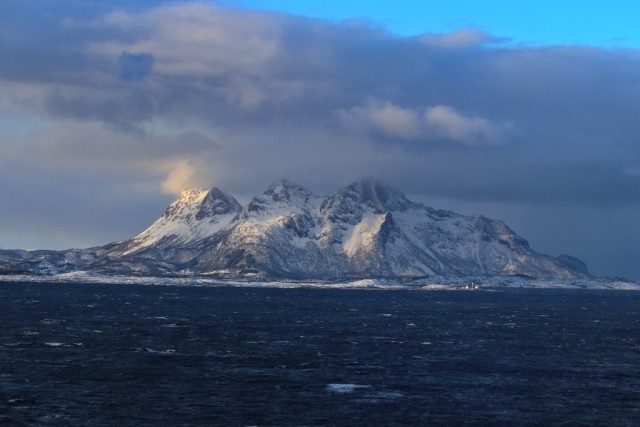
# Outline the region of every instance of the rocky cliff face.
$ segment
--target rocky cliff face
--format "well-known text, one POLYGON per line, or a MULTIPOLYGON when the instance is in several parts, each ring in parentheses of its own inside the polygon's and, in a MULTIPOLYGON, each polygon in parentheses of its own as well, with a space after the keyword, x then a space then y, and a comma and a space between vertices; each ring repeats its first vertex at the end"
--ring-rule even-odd
POLYGON ((132 239, 89 250, 68 260, 66 267, 128 274, 208 274, 224 276, 261 276, 306 279, 323 279, 424 276, 429 275, 519 275, 566 278, 588 276, 586 266, 577 259, 567 256, 556 258, 533 251, 525 240, 517 235, 503 222, 479 216, 465 216, 447 211, 435 210, 407 199, 401 192, 371 179, 364 179, 349 185, 326 197, 318 197, 305 188, 285 180, 276 181, 262 194, 243 207, 232 197, 218 189, 185 191, 149 229, 132 239))

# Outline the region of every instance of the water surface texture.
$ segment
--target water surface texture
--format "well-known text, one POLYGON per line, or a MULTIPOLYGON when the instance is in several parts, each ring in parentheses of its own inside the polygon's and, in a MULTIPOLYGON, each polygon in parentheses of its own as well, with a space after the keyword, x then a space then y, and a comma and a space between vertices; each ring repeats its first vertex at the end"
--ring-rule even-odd
POLYGON ((640 417, 640 293, 620 291, 541 290, 451 291, 446 292, 314 289, 215 288, 123 285, 2 283, 0 289, 0 425, 402 425, 482 425, 639 425, 640 417))

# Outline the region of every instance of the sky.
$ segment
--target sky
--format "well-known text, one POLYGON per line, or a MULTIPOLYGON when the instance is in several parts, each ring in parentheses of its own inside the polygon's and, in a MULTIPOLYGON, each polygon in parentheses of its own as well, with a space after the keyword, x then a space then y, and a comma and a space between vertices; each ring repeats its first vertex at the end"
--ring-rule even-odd
POLYGON ((136 235, 153 222, 183 188, 216 186, 244 200, 265 190, 271 182, 285 176, 322 196, 365 176, 372 176, 433 207, 502 219, 539 251, 553 255, 570 254, 585 260, 592 273, 639 280, 640 200, 640 28, 633 19, 640 15, 640 6, 630 1, 540 1, 533 3, 499 0, 403 1, 315 1, 255 0, 195 1, 2 0, 0 10, 0 248, 58 249, 99 245, 136 235))

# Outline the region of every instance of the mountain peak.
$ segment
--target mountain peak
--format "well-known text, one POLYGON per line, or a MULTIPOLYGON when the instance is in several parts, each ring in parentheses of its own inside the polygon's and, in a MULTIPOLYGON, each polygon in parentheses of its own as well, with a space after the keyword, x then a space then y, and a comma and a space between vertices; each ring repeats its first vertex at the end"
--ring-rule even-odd
POLYGON ((189 188, 181 191, 181 192, 177 198, 174 203, 180 202, 189 203, 196 201, 196 200, 204 198, 209 191, 209 188, 189 188))
POLYGON ((365 177, 346 186, 338 191, 337 196, 343 198, 350 199, 357 203, 366 205, 373 209, 377 213, 392 211, 403 211, 413 206, 413 203, 400 191, 392 187, 383 184, 371 177, 365 177))
POLYGON ((186 189, 182 191, 176 200, 167 207, 162 216, 163 218, 172 219, 192 216, 197 208, 202 202, 210 190, 202 188, 194 188, 192 189, 186 189))
POLYGON ((265 192, 264 195, 268 196, 273 200, 277 202, 289 202, 296 199, 308 200, 313 195, 309 190, 302 186, 292 182, 285 178, 273 182, 265 192))
POLYGON ((237 213, 243 208, 238 201, 232 196, 224 192, 216 187, 214 187, 209 190, 204 198, 196 215, 196 219, 200 220, 204 218, 211 217, 218 215, 224 215, 230 213, 237 213))
POLYGON ((184 221, 188 221, 193 218, 200 220, 217 215, 221 215, 233 212, 240 212, 241 206, 236 199, 217 188, 214 187, 210 189, 196 188, 183 190, 180 195, 165 211, 163 215, 163 218, 184 221))
POLYGON ((169 247, 173 245, 183 245, 202 240, 215 234, 234 216, 243 209, 236 199, 217 188, 207 189, 196 188, 184 190, 176 200, 167 207, 162 216, 149 227, 137 236, 116 246, 111 255, 128 256, 153 247, 169 247))

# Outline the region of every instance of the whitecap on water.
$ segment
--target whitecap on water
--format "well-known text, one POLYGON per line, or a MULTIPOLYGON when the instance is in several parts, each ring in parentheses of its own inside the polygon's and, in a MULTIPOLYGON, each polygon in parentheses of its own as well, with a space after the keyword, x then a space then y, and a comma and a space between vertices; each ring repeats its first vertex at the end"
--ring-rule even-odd
POLYGON ((45 423, 46 424, 55 423, 66 418, 64 415, 60 414, 53 414, 49 415, 46 415, 39 418, 39 420, 45 423))
POLYGON ((137 352, 142 352, 158 354, 163 355, 173 355, 177 353, 175 349, 157 350, 149 348, 135 348, 134 350, 137 352))
POLYGON ((174 323, 169 323, 171 324, 166 324, 162 325, 162 327, 171 328, 176 328, 180 327, 178 325, 174 323))
POLYGON ((333 383, 327 385, 326 389, 330 392, 339 393, 349 393, 353 392, 358 389, 367 389, 372 387, 369 385, 363 385, 347 383, 333 383))

